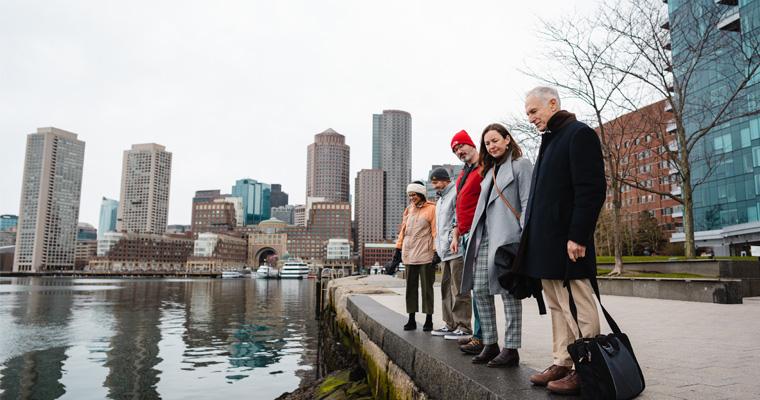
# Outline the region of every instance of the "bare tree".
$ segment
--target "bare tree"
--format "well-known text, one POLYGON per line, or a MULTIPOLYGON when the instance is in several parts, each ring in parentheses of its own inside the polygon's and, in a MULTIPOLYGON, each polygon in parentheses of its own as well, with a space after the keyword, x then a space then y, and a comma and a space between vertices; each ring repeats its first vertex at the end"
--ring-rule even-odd
MULTIPOLYGON (((627 159, 632 148, 625 146, 619 129, 611 129, 610 124, 604 124, 612 117, 626 111, 634 110, 632 96, 636 93, 636 88, 627 87, 626 80, 638 59, 624 53, 620 53, 618 43, 623 38, 619 33, 598 28, 597 16, 593 18, 568 18, 560 22, 544 21, 541 34, 549 49, 543 56, 546 65, 557 65, 559 70, 548 72, 544 71, 540 73, 528 70, 526 74, 558 89, 586 105, 585 115, 578 116, 597 128, 602 147, 608 184, 608 194, 612 197, 611 223, 612 247, 615 259, 615 264, 611 274, 618 275, 623 271, 622 252, 621 208, 622 204, 622 177, 628 174, 627 169, 631 167, 621 161, 627 159)), ((625 129, 629 136, 640 133, 633 129, 625 129)))
POLYGON ((600 18, 602 28, 618 38, 616 45, 628 58, 610 60, 606 67, 623 74, 657 95, 666 99, 668 109, 672 116, 668 128, 657 130, 664 136, 660 138, 664 143, 669 132, 674 136, 659 156, 674 169, 680 192, 651 187, 632 176, 622 182, 642 190, 674 199, 683 206, 683 223, 685 236, 684 251, 687 257, 695 257, 693 196, 695 188, 704 183, 721 163, 724 148, 704 143, 705 136, 732 121, 760 113, 759 107, 739 107, 747 86, 757 80, 760 57, 757 35, 744 35, 726 22, 735 9, 709 1, 683 1, 670 16, 660 0, 622 0, 614 3, 603 3, 604 18, 600 18), (720 87, 708 95, 698 94, 706 83, 720 81, 720 87), (691 167, 694 163, 704 166, 698 172, 691 167), (675 58, 671 57, 670 49, 677 49, 675 58), (632 67, 628 60, 637 60, 632 67))

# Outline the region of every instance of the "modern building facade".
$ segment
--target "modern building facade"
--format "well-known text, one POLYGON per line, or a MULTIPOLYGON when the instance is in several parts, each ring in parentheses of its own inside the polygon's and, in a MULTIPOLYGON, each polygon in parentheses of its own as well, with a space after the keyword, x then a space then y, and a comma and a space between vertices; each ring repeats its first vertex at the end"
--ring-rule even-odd
POLYGON ((277 207, 272 207, 271 214, 272 218, 282 221, 289 225, 294 225, 295 219, 295 206, 291 205, 285 205, 277 207))
POLYGON ((250 178, 237 180, 231 191, 232 196, 241 198, 242 202, 244 218, 244 225, 254 225, 260 222, 271 218, 271 206, 270 202, 271 189, 270 185, 250 178))
POLYGON ((396 239, 402 218, 403 212, 407 204, 405 188, 410 183, 412 164, 411 160, 412 148, 412 121, 411 114, 405 111, 395 110, 385 110, 380 114, 373 114, 373 169, 379 169, 385 171, 384 220, 384 232, 386 239, 396 239))
POLYGON ((124 232, 159 234, 165 233, 167 224, 171 177, 172 153, 166 151, 164 146, 153 143, 133 145, 130 150, 124 151, 122 168, 121 189, 117 221, 117 231, 124 232))
POLYGON ((359 254, 364 243, 382 241, 385 237, 384 226, 384 217, 385 171, 378 169, 363 169, 358 172, 355 181, 355 209, 356 235, 359 254))
POLYGON ((79 222, 77 226, 77 240, 97 240, 98 233, 96 228, 90 224, 86 223, 79 222))
POLYGON ((73 269, 75 261, 75 251, 80 202, 85 143, 77 138, 76 134, 55 128, 40 128, 34 133, 27 136, 27 140, 14 261, 14 272, 42 272, 48 270, 73 269))
POLYGON ((326 251, 326 260, 351 260, 351 245, 349 239, 329 239, 327 244, 326 251))
MULTIPOLYGON (((697 143, 691 154, 692 185, 696 185, 693 194, 695 239, 697 248, 711 248, 714 255, 734 255, 749 254, 749 245, 760 245, 760 115, 755 114, 726 122, 715 127, 697 143)), ((724 105, 726 96, 734 92, 743 72, 758 65, 758 38, 760 34, 760 0, 690 0, 668 2, 669 22, 662 27, 670 30, 674 76, 683 82, 686 69, 680 66, 690 65, 694 59, 694 52, 690 44, 697 40, 696 34, 706 28, 693 26, 704 21, 691 19, 690 15, 708 15, 719 12, 720 22, 708 28, 718 30, 705 54, 721 54, 708 62, 703 62, 692 72, 684 102, 686 110, 693 109, 699 111, 685 113, 684 120, 687 136, 705 127, 713 114, 724 105), (746 55, 754 53, 751 63, 745 63, 746 55), (740 48, 726 43, 741 43, 740 48)), ((744 115, 760 108, 760 73, 756 73, 726 111, 726 115, 744 115)), ((684 242, 684 235, 676 232, 670 241, 684 242)))
POLYGON ((315 141, 307 147, 307 174, 306 197, 322 197, 328 201, 345 202, 349 201, 350 194, 349 179, 350 157, 350 147, 345 144, 345 137, 332 129, 328 129, 323 132, 315 135, 315 141))
POLYGON ((9 231, 14 230, 15 232, 18 222, 18 216, 14 215, 0 215, 0 231, 9 231))
POLYGON ((280 184, 272 184, 271 186, 270 201, 270 205, 272 208, 284 206, 288 205, 289 198, 288 193, 282 191, 282 188, 280 184))
POLYGON ((98 229, 98 239, 100 239, 105 232, 115 232, 117 227, 118 207, 119 203, 117 200, 109 199, 103 196, 100 209, 98 229))
POLYGON ((296 205, 294 208, 294 224, 292 225, 301 226, 306 226, 306 206, 304 205, 296 205))

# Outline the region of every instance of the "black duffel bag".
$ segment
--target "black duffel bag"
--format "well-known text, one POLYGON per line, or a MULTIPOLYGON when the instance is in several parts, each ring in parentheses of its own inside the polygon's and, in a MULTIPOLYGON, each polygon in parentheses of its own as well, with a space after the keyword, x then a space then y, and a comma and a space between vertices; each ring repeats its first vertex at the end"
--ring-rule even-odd
MULTIPOLYGON (((641 369, 635 356, 630 342, 626 334, 621 332, 617 324, 602 304, 596 279, 592 277, 591 283, 604 315, 613 333, 605 335, 599 335, 593 338, 582 338, 569 345, 567 349, 574 362, 576 371, 580 379, 581 396, 585 399, 622 400, 636 398, 645 388, 645 380, 641 369)), ((577 324, 577 311, 569 283, 566 279, 565 284, 569 293, 571 313, 577 324)))

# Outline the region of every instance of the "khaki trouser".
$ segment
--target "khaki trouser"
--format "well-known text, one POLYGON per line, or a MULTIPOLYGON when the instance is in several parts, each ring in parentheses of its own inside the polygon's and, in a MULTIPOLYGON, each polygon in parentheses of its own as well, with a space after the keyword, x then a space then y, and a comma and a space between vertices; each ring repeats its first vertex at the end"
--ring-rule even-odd
POLYGON ((578 331, 579 325, 583 337, 594 337, 600 333, 600 321, 593 290, 588 279, 578 280, 569 280, 577 310, 578 324, 574 320, 570 310, 568 290, 563 285, 563 280, 549 280, 543 279, 542 284, 547 305, 550 310, 552 322, 553 346, 553 353, 554 365, 573 367, 573 362, 567 350, 567 346, 579 338, 578 331))
POLYGON ((464 330, 468 334, 472 332, 471 328, 472 308, 472 299, 469 292, 460 294, 460 290, 464 266, 463 261, 463 256, 458 258, 441 262, 442 270, 441 291, 443 320, 448 327, 453 330, 458 328, 464 330))
POLYGON ((419 311, 418 286, 419 281, 422 288, 422 312, 426 314, 433 314, 434 295, 433 290, 433 285, 435 281, 435 267, 431 264, 423 264, 419 265, 405 265, 406 279, 406 305, 407 313, 414 313, 419 311))

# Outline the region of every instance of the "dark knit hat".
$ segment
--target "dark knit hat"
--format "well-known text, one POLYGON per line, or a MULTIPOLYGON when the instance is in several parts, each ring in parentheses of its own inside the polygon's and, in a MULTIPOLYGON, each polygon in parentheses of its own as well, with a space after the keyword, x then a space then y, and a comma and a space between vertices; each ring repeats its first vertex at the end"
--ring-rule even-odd
POLYGON ((451 143, 451 148, 454 152, 455 147, 460 144, 467 144, 473 147, 476 147, 474 143, 469 135, 465 130, 461 130, 453 136, 451 143))
POLYGON ((430 176, 430 180, 445 181, 449 181, 451 180, 447 170, 443 168, 435 168, 437 169, 433 170, 430 176))

